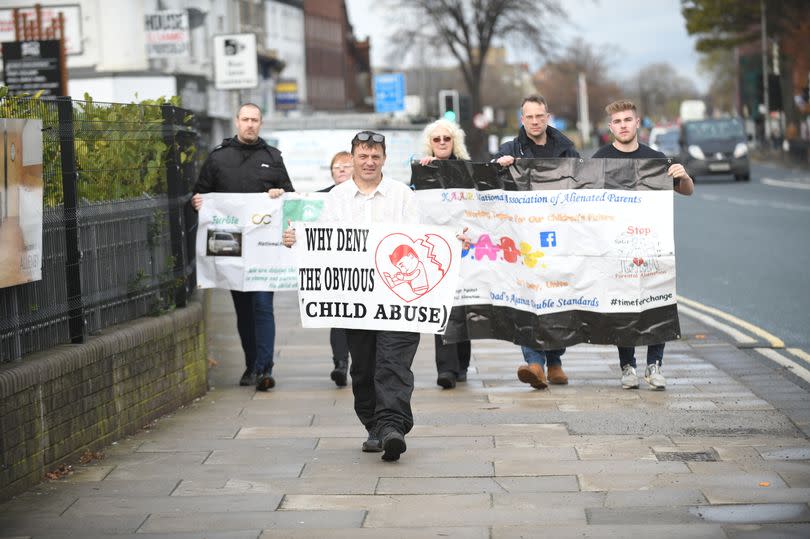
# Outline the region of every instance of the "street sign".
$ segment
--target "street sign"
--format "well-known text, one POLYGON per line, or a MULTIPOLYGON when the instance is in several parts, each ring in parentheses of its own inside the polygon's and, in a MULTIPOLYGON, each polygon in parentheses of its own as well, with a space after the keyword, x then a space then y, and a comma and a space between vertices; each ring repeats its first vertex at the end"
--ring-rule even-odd
POLYGON ((28 41, 2 42, 3 70, 3 78, 10 94, 20 94, 25 93, 34 94, 42 89, 42 96, 60 96, 65 95, 65 90, 62 86, 59 52, 60 44, 59 40, 36 40, 28 41))
POLYGON ((258 84, 258 64, 255 34, 249 33, 237 34, 218 35, 213 37, 214 53, 215 88, 219 90, 256 88, 258 84))
POLYGON ((277 82, 275 86, 275 106, 277 110, 291 110, 297 108, 299 102, 297 81, 292 79, 282 79, 277 82))
POLYGON ((375 112, 381 113, 405 111, 405 96, 406 90, 404 73, 392 73, 390 74, 374 75, 375 112))

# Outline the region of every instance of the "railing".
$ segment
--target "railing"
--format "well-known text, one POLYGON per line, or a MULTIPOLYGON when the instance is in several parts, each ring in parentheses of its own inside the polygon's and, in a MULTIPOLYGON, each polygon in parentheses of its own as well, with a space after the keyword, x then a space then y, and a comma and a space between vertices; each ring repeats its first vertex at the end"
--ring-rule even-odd
POLYGON ((42 280, 0 289, 0 363, 17 360, 28 354, 65 343, 77 343, 114 324, 184 306, 188 295, 196 285, 194 269, 196 215, 188 202, 196 174, 196 146, 198 138, 190 112, 164 103, 150 105, 99 103, 61 98, 51 99, 8 98, 0 101, 1 117, 43 120, 43 171, 44 193, 42 261, 42 280))

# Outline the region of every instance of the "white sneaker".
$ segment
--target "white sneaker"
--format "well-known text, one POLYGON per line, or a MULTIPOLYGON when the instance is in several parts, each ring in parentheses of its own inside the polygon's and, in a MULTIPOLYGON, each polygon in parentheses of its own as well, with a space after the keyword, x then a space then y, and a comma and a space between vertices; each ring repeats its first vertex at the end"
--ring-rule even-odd
POLYGON ((634 367, 628 364, 624 366, 622 370, 621 383, 623 389, 635 389, 639 388, 639 382, 638 377, 636 371, 634 367))
POLYGON ((661 372, 661 367, 657 364, 647 365, 644 377, 645 381, 650 385, 652 390, 664 390, 666 386, 666 381, 661 372))

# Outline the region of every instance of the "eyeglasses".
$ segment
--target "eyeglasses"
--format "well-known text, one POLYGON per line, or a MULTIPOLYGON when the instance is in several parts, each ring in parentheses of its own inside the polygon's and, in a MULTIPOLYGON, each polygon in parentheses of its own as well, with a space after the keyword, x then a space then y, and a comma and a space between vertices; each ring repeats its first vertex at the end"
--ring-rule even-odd
POLYGON ((433 143, 446 142, 450 142, 453 138, 449 136, 436 136, 432 138, 433 143))
POLYGON ((331 168, 333 171, 340 172, 349 170, 353 169, 351 164, 345 164, 343 165, 336 165, 331 168))
POLYGON ((355 139, 360 142, 366 142, 370 140, 375 143, 385 143, 385 137, 381 134, 368 131, 363 131, 355 135, 355 139))

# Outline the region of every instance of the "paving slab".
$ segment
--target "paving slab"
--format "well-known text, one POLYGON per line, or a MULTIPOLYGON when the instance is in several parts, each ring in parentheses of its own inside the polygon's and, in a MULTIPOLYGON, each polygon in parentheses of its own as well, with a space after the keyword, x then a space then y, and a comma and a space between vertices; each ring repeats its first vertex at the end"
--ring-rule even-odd
POLYGON ((406 437, 408 449, 397 463, 382 462, 379 455, 359 451, 367 433, 354 415, 351 388, 336 388, 328 377, 331 366, 327 330, 300 329, 295 294, 276 294, 277 346, 275 374, 278 386, 265 394, 236 384, 244 367, 229 296, 216 290, 212 307, 219 327, 209 339, 219 365, 209 370, 210 393, 107 448, 104 460, 74 465, 74 473, 62 480, 46 482, 0 505, 0 539, 17 536, 41 539, 61 537, 149 539, 232 538, 402 538, 445 537, 508 539, 520 537, 669 538, 810 537, 810 394, 752 351, 738 349, 692 320, 683 320, 685 339, 667 345, 664 370, 668 383, 667 391, 621 390, 617 354, 614 347, 581 345, 569 348, 563 362, 572 383, 540 392, 517 381, 515 371, 523 360, 517 345, 491 340, 474 342, 468 381, 449 391, 437 387, 432 337, 424 335, 415 359, 414 428, 406 437))

